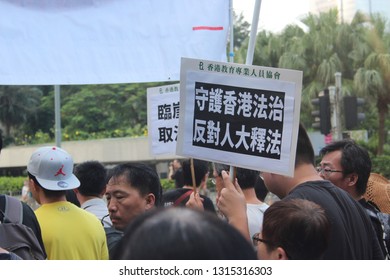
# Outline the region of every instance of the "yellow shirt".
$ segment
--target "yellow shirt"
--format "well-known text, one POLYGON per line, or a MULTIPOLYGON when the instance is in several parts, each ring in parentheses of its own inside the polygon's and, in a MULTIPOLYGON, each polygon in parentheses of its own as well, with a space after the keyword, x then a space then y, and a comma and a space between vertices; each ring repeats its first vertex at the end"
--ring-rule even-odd
POLYGON ((62 201, 42 205, 35 212, 41 228, 43 240, 47 255, 49 260, 108 260, 108 251, 105 232, 101 223, 94 215, 82 209, 67 201, 62 201))

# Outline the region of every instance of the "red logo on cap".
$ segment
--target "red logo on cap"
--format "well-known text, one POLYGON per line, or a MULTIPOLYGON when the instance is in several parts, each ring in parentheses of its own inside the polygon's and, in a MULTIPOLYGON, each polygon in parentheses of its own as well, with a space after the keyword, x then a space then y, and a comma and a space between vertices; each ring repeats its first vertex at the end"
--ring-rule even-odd
POLYGON ((64 165, 61 166, 61 167, 54 176, 62 175, 65 176, 67 175, 63 172, 62 168, 63 170, 64 165))

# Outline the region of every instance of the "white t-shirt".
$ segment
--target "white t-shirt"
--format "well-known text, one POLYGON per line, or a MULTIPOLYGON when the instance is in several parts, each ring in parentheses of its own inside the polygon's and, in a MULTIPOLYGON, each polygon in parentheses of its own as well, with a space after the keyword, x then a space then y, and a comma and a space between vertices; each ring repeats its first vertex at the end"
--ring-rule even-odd
POLYGON ((258 233, 262 231, 263 218, 265 210, 269 207, 266 203, 261 203, 263 204, 247 204, 247 216, 248 220, 249 232, 251 237, 256 233, 258 233))

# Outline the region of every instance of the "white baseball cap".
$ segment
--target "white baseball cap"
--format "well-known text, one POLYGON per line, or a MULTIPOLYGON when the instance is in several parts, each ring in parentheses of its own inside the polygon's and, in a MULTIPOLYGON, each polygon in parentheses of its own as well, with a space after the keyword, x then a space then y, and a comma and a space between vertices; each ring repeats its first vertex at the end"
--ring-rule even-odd
POLYGON ((42 147, 36 150, 32 155, 28 164, 27 169, 28 172, 35 177, 42 187, 48 190, 58 191, 74 189, 80 186, 80 182, 73 173, 73 160, 70 154, 58 147, 42 147))

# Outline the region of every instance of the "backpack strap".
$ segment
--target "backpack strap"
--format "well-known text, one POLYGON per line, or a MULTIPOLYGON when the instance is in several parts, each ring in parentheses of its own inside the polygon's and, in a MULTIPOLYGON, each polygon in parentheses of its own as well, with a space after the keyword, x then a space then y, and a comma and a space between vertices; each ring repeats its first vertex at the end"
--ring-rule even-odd
POLYGON ((190 196, 193 191, 194 190, 190 190, 188 191, 183 194, 174 202, 173 206, 177 206, 185 199, 190 196))
POLYGON ((4 218, 4 222, 7 220, 14 223, 22 223, 23 219, 23 206, 21 202, 17 199, 13 197, 6 195, 5 198, 5 209, 4 213, 5 217, 4 218))

